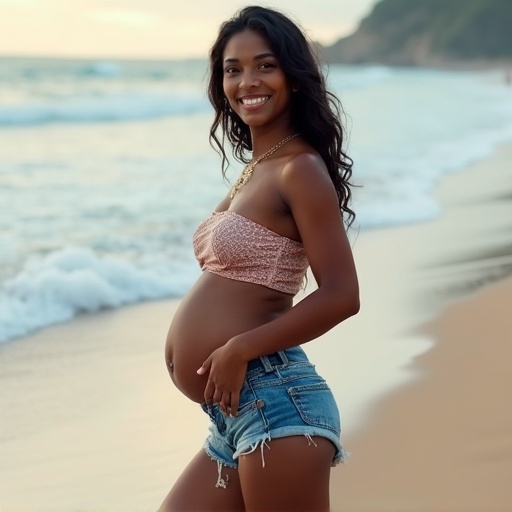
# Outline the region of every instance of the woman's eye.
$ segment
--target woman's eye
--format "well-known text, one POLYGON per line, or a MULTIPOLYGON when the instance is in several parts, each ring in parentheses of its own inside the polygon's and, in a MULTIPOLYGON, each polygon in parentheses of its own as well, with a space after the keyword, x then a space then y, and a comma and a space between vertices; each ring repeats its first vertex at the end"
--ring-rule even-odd
POLYGON ((277 67, 274 65, 276 64, 268 63, 263 63, 259 65, 260 69, 269 69, 277 67))
POLYGON ((233 67, 228 67, 230 68, 226 68, 225 71, 226 74, 230 74, 234 73, 238 71, 237 68, 233 67))

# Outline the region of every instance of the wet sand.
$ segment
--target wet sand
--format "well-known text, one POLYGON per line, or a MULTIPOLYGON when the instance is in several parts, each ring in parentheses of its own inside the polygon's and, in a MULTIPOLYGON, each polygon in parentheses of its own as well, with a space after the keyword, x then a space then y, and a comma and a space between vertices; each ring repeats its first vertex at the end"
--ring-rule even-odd
POLYGON ((480 292, 473 297, 449 307, 434 321, 424 328, 436 341, 434 348, 416 359, 411 365, 419 374, 419 379, 380 402, 373 410, 365 427, 348 440, 354 455, 347 466, 333 472, 333 510, 357 512, 439 511, 448 512, 509 512, 512 508, 512 411, 509 394, 512 387, 512 282, 510 278, 480 292))

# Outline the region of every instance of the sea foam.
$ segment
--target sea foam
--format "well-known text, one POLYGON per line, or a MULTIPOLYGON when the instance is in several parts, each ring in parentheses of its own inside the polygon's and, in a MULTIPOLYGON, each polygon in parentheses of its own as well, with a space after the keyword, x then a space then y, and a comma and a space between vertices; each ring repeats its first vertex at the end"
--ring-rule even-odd
POLYGON ((5 282, 0 292, 0 342, 25 335, 42 327, 71 319, 79 313, 100 311, 101 309, 114 308, 143 301, 181 295, 185 292, 188 284, 179 278, 163 275, 160 269, 138 268, 126 262, 109 257, 102 258, 89 249, 75 247, 59 250, 41 259, 34 259, 15 277, 5 282))

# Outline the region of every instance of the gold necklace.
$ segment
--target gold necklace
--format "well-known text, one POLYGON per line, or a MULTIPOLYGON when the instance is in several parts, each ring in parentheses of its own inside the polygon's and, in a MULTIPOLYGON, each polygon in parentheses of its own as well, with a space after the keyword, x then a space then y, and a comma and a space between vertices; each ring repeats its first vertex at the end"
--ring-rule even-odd
POLYGON ((233 186, 230 192, 230 197, 232 200, 240 188, 244 186, 251 178, 255 167, 259 162, 275 153, 279 149, 285 144, 291 140, 299 135, 299 133, 296 133, 287 137, 277 144, 270 149, 262 155, 257 158, 252 160, 246 165, 241 174, 233 186))

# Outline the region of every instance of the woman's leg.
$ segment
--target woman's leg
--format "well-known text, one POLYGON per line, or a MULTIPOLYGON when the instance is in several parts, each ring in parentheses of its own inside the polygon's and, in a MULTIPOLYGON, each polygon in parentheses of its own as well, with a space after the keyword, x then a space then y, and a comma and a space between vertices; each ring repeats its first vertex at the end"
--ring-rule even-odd
POLYGON ((212 460, 202 449, 188 465, 177 481, 160 507, 159 512, 244 512, 244 504, 237 470, 223 465, 221 471, 221 478, 226 483, 225 488, 215 485, 219 481, 218 466, 216 461, 212 460))
POLYGON ((264 445, 263 452, 265 468, 262 464, 262 455, 260 447, 250 454, 239 457, 239 476, 246 512, 329 512, 329 485, 331 465, 335 451, 334 445, 326 438, 314 436, 310 439, 301 435, 274 439, 268 442, 269 450, 264 445))

